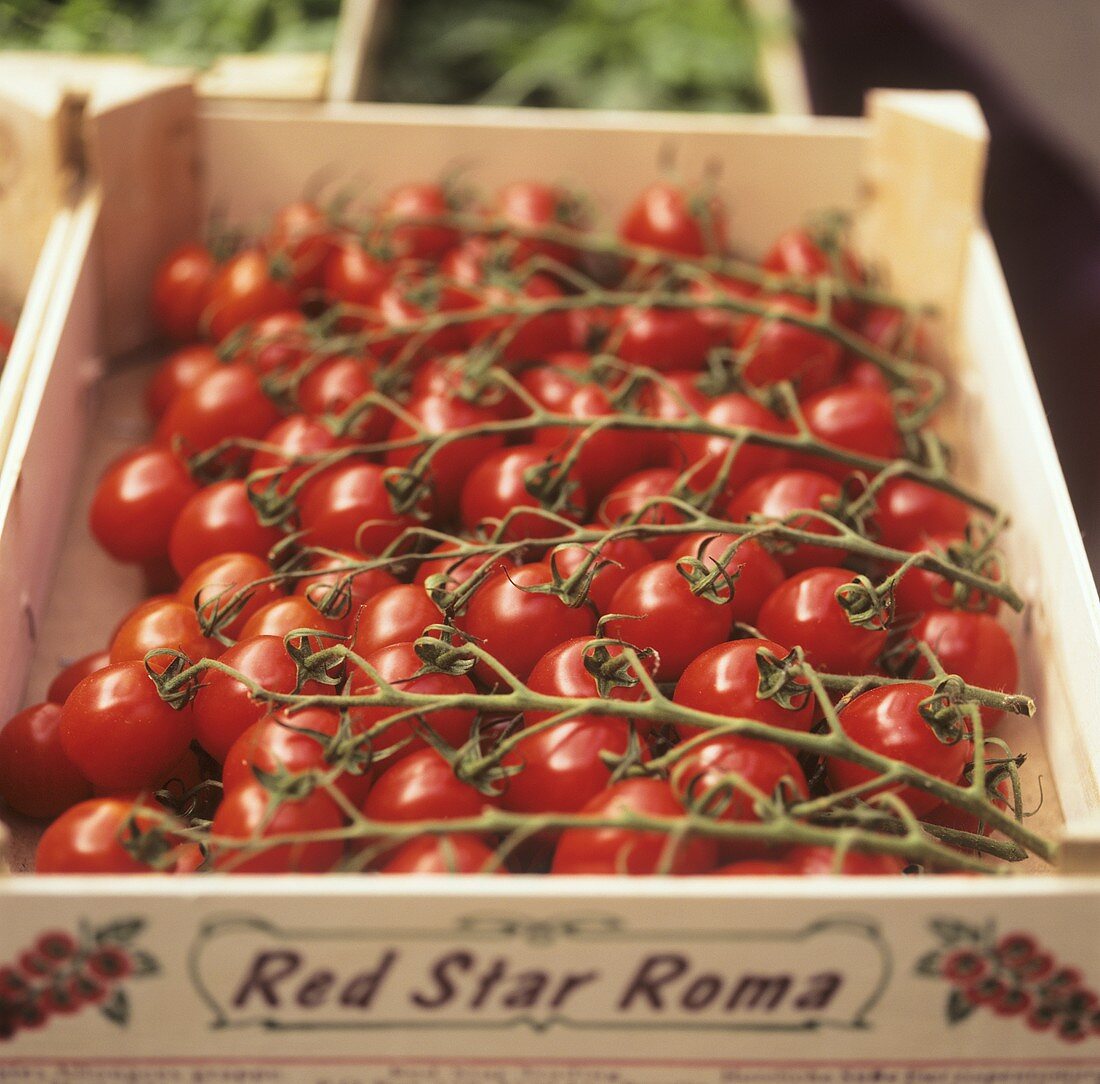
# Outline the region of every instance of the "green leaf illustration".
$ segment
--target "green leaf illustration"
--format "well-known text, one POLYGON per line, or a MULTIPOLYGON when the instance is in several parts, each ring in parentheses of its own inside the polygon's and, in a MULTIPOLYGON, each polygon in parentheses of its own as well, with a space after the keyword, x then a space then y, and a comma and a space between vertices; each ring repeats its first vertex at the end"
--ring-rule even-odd
POLYGON ((949 996, 946 1007, 946 1016, 949 1023, 953 1025, 965 1020, 975 1010, 976 1005, 967 999, 964 991, 956 988, 949 996))
POLYGON ((110 998, 100 1006, 101 1013, 114 1024, 123 1027, 128 1024, 130 1016, 130 1002, 125 990, 117 987, 110 998))

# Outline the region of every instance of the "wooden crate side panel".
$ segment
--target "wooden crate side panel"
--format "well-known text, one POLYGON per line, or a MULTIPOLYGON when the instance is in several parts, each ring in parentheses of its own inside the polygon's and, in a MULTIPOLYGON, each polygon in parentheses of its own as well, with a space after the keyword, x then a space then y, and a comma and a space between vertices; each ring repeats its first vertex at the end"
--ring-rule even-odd
POLYGON ((858 121, 814 122, 798 119, 726 118, 671 114, 579 114, 575 112, 427 107, 360 104, 322 109, 258 109, 246 111, 206 107, 201 124, 207 202, 234 221, 259 226, 282 204, 323 182, 331 193, 351 184, 375 203, 395 184, 414 178, 433 178, 458 167, 486 196, 507 181, 538 177, 572 183, 593 197, 598 220, 612 229, 637 192, 660 177, 660 157, 667 147, 675 151, 678 174, 693 181, 712 163, 722 165, 717 187, 729 204, 732 234, 739 245, 754 253, 768 247, 778 231, 802 220, 807 210, 851 208, 856 202, 863 127, 858 121))
POLYGON ((150 287, 159 262, 170 249, 201 236, 198 163, 194 91, 188 82, 180 82, 89 111, 86 134, 90 170, 102 191, 102 295, 103 347, 106 354, 123 352, 144 343, 155 334, 149 310, 150 287))
POLYGON ((97 377, 99 274, 89 255, 98 207, 96 196, 89 196, 74 213, 54 281, 53 295, 43 319, 22 392, 22 399, 0 472, 0 641, 0 718, 5 719, 18 710, 32 656, 36 650, 58 550, 62 544, 77 465, 82 455, 90 390, 97 377))

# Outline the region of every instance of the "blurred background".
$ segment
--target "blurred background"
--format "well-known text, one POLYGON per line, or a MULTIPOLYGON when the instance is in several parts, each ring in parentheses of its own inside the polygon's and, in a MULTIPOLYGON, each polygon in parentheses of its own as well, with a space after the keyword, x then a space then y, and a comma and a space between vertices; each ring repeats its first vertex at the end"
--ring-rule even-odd
POLYGON ((0 44, 7 49, 139 54, 156 61, 205 68, 203 88, 210 95, 523 105, 540 107, 802 112, 858 116, 866 89, 877 86, 966 89, 978 96, 992 132, 985 205, 1096 573, 1100 568, 1100 366, 1100 126, 1095 123, 1096 57, 1100 55, 1100 0, 676 0, 298 0, 0 0, 0 44))

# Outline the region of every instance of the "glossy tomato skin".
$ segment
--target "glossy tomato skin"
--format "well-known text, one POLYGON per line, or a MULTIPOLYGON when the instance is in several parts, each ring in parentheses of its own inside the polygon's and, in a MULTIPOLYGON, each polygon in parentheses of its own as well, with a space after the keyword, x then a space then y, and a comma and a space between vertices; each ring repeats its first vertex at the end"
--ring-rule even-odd
MULTIPOLYGON (((500 339, 501 345, 500 359, 506 364, 513 365, 521 362, 542 360, 554 354, 571 350, 575 345, 569 313, 564 311, 549 311, 530 315, 502 314, 483 318, 469 325, 469 345, 500 339)), ((547 274, 535 273, 517 285, 493 282, 482 288, 482 303, 487 308, 501 308, 527 303, 552 302, 564 296, 562 289, 547 274)))
POLYGON ((0 730, 0 795, 11 810, 36 820, 54 818, 76 803, 91 797, 92 787, 66 755, 60 741, 61 705, 47 702, 30 706, 12 717, 0 730))
MULTIPOLYGON (((235 678, 219 669, 207 672, 193 702, 195 736, 204 749, 219 762, 224 761, 229 749, 245 730, 270 710, 270 702, 253 697, 247 687, 235 678)), ((271 693, 288 694, 297 691, 298 675, 296 664, 287 652, 282 639, 274 636, 257 636, 237 643, 222 654, 221 663, 237 671, 271 693)), ((301 693, 322 692, 321 687, 307 682, 301 693)))
MULTIPOLYGON (((759 698, 760 673, 756 653, 763 648, 782 660, 789 650, 772 640, 749 638, 720 644, 702 653, 686 667, 675 691, 674 702, 686 708, 721 716, 753 719, 772 726, 799 731, 808 731, 813 724, 815 703, 808 689, 805 703, 796 708, 784 708, 776 700, 759 698)), ((685 741, 705 732, 700 728, 678 723, 677 730, 685 741)))
POLYGON ((204 377, 221 365, 221 361, 212 347, 202 342, 182 347, 167 357, 158 367, 146 388, 145 395, 146 412, 154 422, 159 421, 177 395, 196 384, 204 377))
MULTIPOLYGON (((927 643, 949 674, 957 674, 970 685, 1008 693, 1016 690, 1019 674, 1017 653, 1007 630, 989 614, 939 610, 927 613, 912 629, 909 635, 913 640, 927 643)), ((984 707, 980 710, 986 727, 995 726, 1004 713, 992 707, 984 707)), ((915 676, 924 677, 927 673, 926 665, 918 665, 915 676)))
MULTIPOLYGON (((441 520, 450 522, 457 517, 464 483, 477 465, 504 445, 504 434, 492 433, 477 434, 478 428, 502 419, 496 411, 468 403, 461 399, 442 395, 432 395, 407 404, 407 413, 417 420, 428 436, 432 437, 462 429, 474 430, 471 435, 446 443, 434 453, 427 467, 427 478, 432 488, 431 504, 435 514, 441 520)), ((386 453, 387 466, 406 468, 413 464, 426 446, 422 445, 392 450, 386 453)), ((387 438, 392 441, 404 440, 418 435, 405 419, 396 419, 387 438)))
MULTIPOLYGON (((329 415, 340 416, 354 403, 374 390, 374 376, 378 365, 370 358, 341 354, 324 360, 303 375, 297 386, 297 403, 300 411, 310 416, 329 415)), ((358 414, 349 435, 362 442, 371 443, 382 440, 393 423, 393 414, 375 406, 358 414)))
MULTIPOLYGON (((639 471, 624 478, 614 486, 600 505, 599 516, 602 522, 608 526, 631 523, 659 526, 688 523, 689 514, 662 500, 675 494, 682 500, 687 499, 692 493, 679 493, 681 478, 676 468, 656 467, 639 471)), ((665 556, 677 540, 677 535, 653 535, 645 539, 644 546, 655 556, 665 556)))
POLYGON ((351 645, 353 651, 360 655, 367 655, 392 644, 409 643, 425 635, 428 626, 442 624, 445 616, 432 601, 424 587, 418 584, 396 584, 377 593, 360 607, 356 617, 351 645))
POLYGON ((242 328, 240 345, 232 355, 232 362, 247 364, 263 377, 277 373, 286 376, 300 368, 313 353, 311 341, 306 329, 306 318, 300 311, 293 309, 269 314, 249 325, 246 331, 242 328))
POLYGON ((169 555, 174 569, 182 579, 203 561, 227 552, 248 552, 263 557, 285 536, 277 527, 262 525, 250 500, 246 483, 238 478, 213 483, 193 494, 177 515, 169 540, 169 555))
MULTIPOLYGON (((718 736, 687 751, 677 762, 670 775, 670 782, 673 792, 685 808, 722 821, 739 822, 759 822, 761 818, 754 791, 769 799, 780 791, 786 801, 808 798, 808 785, 797 759, 790 750, 772 742, 729 734, 718 736)), ((719 849, 736 852, 738 844, 732 841, 719 849)))
POLYGON ((50 683, 47 692, 47 701, 61 706, 76 686, 84 678, 110 664, 111 661, 109 651, 104 650, 90 653, 75 660, 59 672, 50 683))
POLYGON ((794 845, 786 851, 784 861, 793 867, 798 874, 811 876, 838 873, 850 875, 896 876, 902 873, 907 863, 902 859, 892 855, 867 851, 847 850, 838 866, 836 853, 830 846, 794 845))
POLYGON ((672 560, 662 560, 651 563, 631 574, 617 590, 610 603, 610 612, 628 616, 607 622, 607 634, 642 649, 655 650, 659 661, 656 674, 659 681, 672 681, 678 679, 686 667, 697 655, 728 638, 731 622, 728 607, 694 595, 672 560))
MULTIPOLYGON (((706 873, 716 865, 717 849, 713 839, 705 837, 689 837, 676 843, 668 833, 615 827, 600 828, 570 828, 563 833, 556 849, 551 872, 555 874, 618 874, 643 875, 666 871, 671 874, 686 875, 706 873)), ((685 811, 666 781, 650 778, 632 778, 612 785, 587 803, 579 812, 596 817, 614 817, 628 811, 665 818, 681 818, 685 811)))
POLYGON ((717 197, 689 191, 675 184, 662 181, 650 186, 642 192, 627 212, 619 227, 619 236, 627 242, 683 256, 700 256, 710 253, 722 253, 727 247, 725 211, 717 197))
MULTIPOLYGON (((379 216, 386 223, 399 223, 403 220, 441 218, 455 210, 448 192, 442 185, 424 182, 402 184, 389 193, 378 209, 379 216)), ((392 226, 386 235, 397 253, 404 256, 428 260, 438 260, 460 241, 461 235, 458 230, 445 224, 409 222, 392 226)))
MULTIPOLYGON (((218 657, 224 647, 217 641, 202 635, 194 606, 170 596, 140 604, 122 622, 111 641, 109 659, 111 664, 144 660, 148 651, 165 647, 180 651, 193 661, 206 657, 218 657)), ((167 660, 161 659, 153 664, 158 671, 164 670, 167 660)))
POLYGON ((260 493, 273 491, 285 494, 300 477, 326 454, 338 447, 340 443, 329 428, 318 419, 299 413, 283 418, 263 437, 263 443, 271 447, 254 451, 249 466, 249 490, 260 493))
MULTIPOLYGON (((506 577, 497 576, 479 585, 457 623, 460 630, 478 643, 516 677, 523 681, 547 650, 567 639, 591 634, 595 627, 595 614, 589 606, 569 607, 555 595, 526 592, 523 588, 552 583, 552 573, 549 565, 541 562, 522 566, 506 577)), ((482 681, 490 685, 498 683, 501 678, 486 664, 479 661, 474 671, 482 681)))
MULTIPOLYGON (((955 602, 952 582, 939 574, 917 567, 908 570, 894 588, 894 619, 916 618, 929 611, 959 608, 996 615, 1001 601, 993 596, 985 596, 976 589, 969 590, 965 597, 965 605, 961 607, 955 602)), ((912 546, 916 550, 928 550, 946 555, 952 545, 966 543, 962 536, 947 532, 926 536, 912 546)), ((981 574, 996 580, 1001 578, 995 563, 991 561, 981 570, 981 574)))
MULTIPOLYGON (((932 694, 932 687, 916 681, 873 688, 850 702, 839 714, 841 725, 847 736, 863 747, 920 769, 948 783, 958 783, 972 754, 972 744, 966 740, 947 745, 940 741, 931 727, 919 713, 919 703, 932 694)), ((874 779, 877 773, 860 765, 837 757, 826 759, 827 776, 831 789, 840 791, 874 779)), ((918 817, 930 812, 941 804, 940 800, 927 792, 911 785, 892 789, 918 817)), ((864 799, 885 788, 871 788, 863 794, 864 799)))
POLYGON ((836 674, 863 674, 873 671, 876 660, 887 644, 885 631, 862 628, 852 624, 836 599, 836 590, 852 580, 852 573, 842 569, 828 567, 808 569, 785 581, 765 600, 759 612, 757 625, 763 634, 781 643, 801 646, 809 663, 817 669, 836 674))
POLYGON ((377 464, 353 460, 346 460, 317 474, 303 486, 298 496, 299 521, 308 545, 376 555, 418 521, 409 514, 395 512, 384 478, 384 469, 377 464))
POLYGON ((190 704, 178 711, 161 699, 140 660, 110 665, 82 680, 64 703, 59 726, 62 748, 77 770, 97 788, 122 791, 135 790, 152 785, 182 756, 194 735, 194 718, 190 704))
MULTIPOLYGON (((588 591, 588 598, 601 614, 610 612, 611 601, 614 594, 631 573, 650 563, 653 555, 647 545, 633 538, 619 538, 603 544, 598 550, 598 561, 608 562, 592 576, 588 591)), ((553 561, 560 575, 568 577, 578 570, 588 559, 595 546, 586 546, 579 544, 567 544, 553 550, 553 561)), ((592 529, 603 529, 596 525, 591 525, 592 529)))
POLYGON ((365 561, 362 555, 349 551, 315 555, 310 564, 311 574, 295 579, 294 594, 305 598, 317 608, 329 610, 336 619, 346 622, 350 628, 362 605, 377 594, 398 582, 392 574, 380 568, 355 572, 350 570, 365 561))
POLYGON ((617 718, 585 716, 532 732, 503 757, 501 766, 520 770, 505 781, 500 805, 512 811, 531 814, 576 812, 610 785, 614 769, 605 763, 600 754, 623 758, 631 744, 629 723, 617 718))
MULTIPOLYGON (((220 443, 235 438, 262 439, 279 419, 279 411, 263 390, 259 375, 248 365, 235 363, 213 370, 194 385, 180 392, 168 407, 156 429, 156 442, 170 447, 178 442, 183 455, 191 455, 209 450, 220 443)), ((224 462, 229 465, 245 464, 250 453, 242 449, 231 449, 225 453, 224 462)))
MULTIPOLYGON (((309 772, 328 774, 335 765, 328 758, 326 740, 338 735, 340 719, 338 711, 320 708, 308 708, 292 713, 282 710, 265 715, 245 729, 230 748, 223 763, 222 780, 226 793, 255 780, 257 771, 279 775, 286 773, 293 775, 309 772)), ((364 761, 353 763, 333 780, 334 784, 356 807, 364 801, 371 785, 372 775, 364 761)))
POLYGON ((188 342, 199 338, 203 329, 202 321, 217 268, 213 257, 205 247, 192 242, 175 250, 159 265, 153 281, 151 304, 153 315, 159 328, 171 338, 181 342, 188 342))
MULTIPOLYGON (((558 455, 545 447, 534 445, 521 445, 496 451, 486 457, 468 474, 462 487, 459 505, 461 525, 468 531, 487 521, 501 521, 514 509, 528 505, 536 511, 514 514, 504 535, 504 540, 517 541, 525 539, 560 536, 565 528, 543 512, 539 501, 527 487, 528 471, 537 471, 558 455)), ((575 482, 566 506, 556 510, 554 514, 579 522, 583 517, 589 501, 587 490, 575 482)))
POLYGON ((509 872, 506 866, 494 864, 494 852, 477 837, 468 834, 456 833, 443 836, 421 836, 407 841, 388 853, 378 872, 384 874, 475 874, 482 873, 505 874, 509 872))
POLYGON ((267 247, 271 252, 288 260, 291 266, 291 283, 298 294, 307 295, 321 287, 329 258, 338 242, 338 235, 325 212, 309 201, 299 200, 286 204, 275 214, 267 239, 267 247))
POLYGON ((207 305, 204 310, 202 320, 213 339, 220 342, 239 327, 277 312, 295 308, 296 298, 289 282, 275 277, 270 258, 261 248, 248 248, 237 254, 220 267, 210 283, 207 305))
MULTIPOLYGON (((303 799, 282 801, 274 815, 268 813, 273 796, 257 781, 241 784, 225 794, 215 816, 211 829, 212 836, 242 841, 302 833, 334 832, 343 827, 344 819, 335 801, 323 791, 316 789, 303 799)), ((304 840, 297 842, 272 845, 244 858, 245 851, 231 843, 215 848, 213 863, 215 869, 235 873, 310 873, 331 871, 342 858, 344 846, 340 839, 304 840)))
POLYGON ((513 265, 519 267, 536 256, 568 265, 577 262, 578 252, 572 246, 560 242, 523 236, 523 230, 536 230, 546 227, 580 227, 583 218, 576 197, 565 188, 536 181, 521 181, 508 184, 498 190, 491 209, 510 226, 518 228, 514 239, 513 265))
MULTIPOLYGON (((702 415, 712 425, 728 427, 747 426, 757 430, 778 434, 790 434, 793 427, 749 396, 732 391, 711 401, 702 415)), ((782 470, 791 464, 792 456, 786 450, 758 444, 745 443, 738 451, 729 471, 719 499, 728 501, 751 481, 763 475, 782 470)), ((717 477, 733 442, 721 436, 705 436, 698 434, 685 434, 680 439, 692 471, 691 486, 698 490, 706 489, 717 477)))
POLYGON ((925 537, 941 533, 964 534, 972 512, 965 503, 954 497, 912 480, 901 478, 886 483, 877 493, 873 522, 878 531, 878 541, 885 546, 906 549, 916 545, 925 537))
POLYGON ((374 821, 399 822, 476 817, 486 809, 496 805, 496 800, 458 778, 451 764, 434 749, 421 748, 385 768, 375 782, 362 807, 363 814, 374 821))
POLYGON ((149 445, 139 447, 110 466, 97 485, 90 512, 90 528, 94 537, 113 558, 130 563, 146 563, 167 555, 172 528, 181 510, 199 490, 182 461, 170 449, 149 445))
MULTIPOLYGON (((590 500, 598 500, 622 479, 645 467, 649 453, 637 433, 624 429, 607 428, 596 432, 584 439, 573 469, 590 500)), ((601 385, 587 384, 577 389, 569 399, 563 413, 579 420, 575 427, 544 427, 536 430, 535 443, 549 449, 555 449, 555 458, 563 458, 581 439, 587 427, 617 412, 608 393, 601 385)))
POLYGON ((274 636, 281 639, 294 630, 301 629, 312 629, 332 635, 316 639, 318 648, 338 642, 334 637, 341 637, 346 634, 349 623, 346 619, 342 620, 324 616, 304 595, 289 595, 268 603, 254 613, 244 625, 240 639, 244 640, 256 636, 274 636))
MULTIPOLYGON (((798 529, 824 535, 836 534, 835 529, 813 514, 814 509, 836 514, 832 503, 839 501, 841 494, 840 484, 833 478, 815 471, 789 469, 762 475, 739 491, 727 506, 726 517, 734 522, 746 523, 753 514, 773 520, 783 520, 800 510, 807 510, 807 514, 793 517, 788 525, 798 529)), ((846 555, 844 549, 800 541, 791 552, 776 552, 776 558, 789 575, 809 568, 840 564, 846 555)))
MULTIPOLYGON (((385 264, 373 256, 356 241, 349 238, 337 244, 327 256, 322 273, 322 285, 324 293, 330 303, 339 303, 353 307, 374 307, 379 295, 390 283, 392 274, 385 264)), ((352 317, 351 324, 356 323, 352 317)))
MULTIPOLYGON (((381 730, 370 739, 370 746, 380 770, 423 749, 427 743, 416 732, 416 727, 427 725, 446 743, 457 748, 467 740, 476 715, 475 711, 466 708, 448 707, 432 711, 424 711, 421 718, 407 716, 381 730)), ((403 691, 418 695, 447 696, 473 696, 475 687, 467 676, 432 672, 420 674, 423 664, 411 642, 392 644, 372 651, 362 657, 385 682, 396 685, 403 691)), ((353 708, 352 719, 357 733, 363 733, 401 713, 401 709, 382 706, 353 708)), ((358 669, 351 676, 351 692, 356 695, 369 695, 378 691, 374 678, 366 671, 358 669)))
MULTIPOLYGON (((856 286, 864 280, 863 270, 851 252, 842 248, 835 252, 828 251, 804 229, 792 229, 779 236, 762 262, 762 267, 769 271, 812 281, 827 275, 856 286)), ((837 320, 848 326, 855 326, 861 317, 861 305, 851 299, 840 299, 833 302, 833 314, 837 320)))
POLYGON ((127 850, 123 841, 132 838, 134 826, 142 833, 165 827, 166 816, 155 804, 136 804, 130 799, 104 797, 89 799, 71 807, 47 828, 38 845, 35 869, 37 874, 98 874, 149 873, 153 869, 127 850))
MULTIPOLYGON (((639 396, 639 407, 645 416, 670 421, 682 420, 694 414, 703 415, 711 401, 697 386, 699 372, 678 370, 663 373, 663 383, 646 383, 639 396)), ((646 442, 650 447, 651 465, 672 467, 682 471, 694 458, 687 450, 688 435, 672 431, 665 433, 653 431, 646 434, 646 442)))
POLYGON ((739 622, 754 625, 763 602, 785 579, 784 570, 775 557, 759 542, 751 538, 739 542, 733 555, 723 562, 723 558, 730 545, 738 541, 738 536, 700 533, 677 538, 667 556, 674 561, 684 558, 701 559, 709 570, 721 565, 734 579, 733 596, 728 605, 732 622, 739 622))
POLYGON ((774 314, 763 317, 750 316, 741 325, 733 345, 746 352, 748 359, 742 372, 743 379, 756 388, 784 380, 793 381, 801 397, 821 390, 836 379, 842 359, 842 349, 837 343, 823 334, 783 319, 783 314, 804 318, 813 316, 815 308, 814 302, 796 295, 782 295, 773 301, 774 314))
POLYGON ((654 307, 639 308, 629 307, 621 310, 618 319, 618 327, 621 333, 616 353, 628 363, 660 371, 700 370, 704 367, 708 352, 715 343, 710 329, 693 309, 665 309, 654 307))
MULTIPOLYGON (((902 440, 895 415, 893 402, 887 393, 853 385, 839 385, 813 395, 802 404, 803 415, 812 434, 825 443, 877 459, 892 460, 902 454, 902 440)), ((805 456, 809 468, 843 479, 855 468, 824 456, 805 456)))
POLYGON ((235 639, 239 637, 245 624, 257 610, 285 594, 276 582, 260 582, 271 579, 271 570, 266 561, 254 554, 239 552, 232 552, 208 558, 190 572, 180 585, 176 596, 182 601, 194 606, 201 619, 209 623, 214 620, 216 612, 224 613, 226 608, 238 594, 244 600, 238 611, 220 629, 227 637, 235 639))

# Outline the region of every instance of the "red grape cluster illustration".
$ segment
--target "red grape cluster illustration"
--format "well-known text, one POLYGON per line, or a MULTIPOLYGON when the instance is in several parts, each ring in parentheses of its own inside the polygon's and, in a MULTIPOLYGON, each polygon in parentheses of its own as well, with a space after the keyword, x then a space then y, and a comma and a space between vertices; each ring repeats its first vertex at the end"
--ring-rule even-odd
POLYGON ((1019 1017, 1034 1031, 1052 1033, 1062 1041, 1075 1043, 1100 1034, 1100 996, 1086 984, 1080 969, 1062 964, 1029 933, 1016 931, 998 936, 991 922, 980 929, 955 920, 939 919, 930 924, 941 940, 941 947, 923 956, 916 966, 919 973, 948 980, 952 987, 945 1010, 949 1023, 957 1024, 971 1016, 978 1008, 986 1008, 1000 1017, 1019 1017))
POLYGON ((139 918, 127 918, 96 929, 84 922, 78 936, 62 930, 51 930, 43 933, 12 962, 0 966, 0 1041, 11 1040, 17 1033, 42 1028, 53 1016, 74 1014, 90 1006, 96 1006, 104 1017, 123 1027, 129 1020, 130 1002, 122 983, 126 979, 154 974, 160 969, 157 961, 148 953, 131 947, 131 943, 144 927, 145 921, 139 918))

